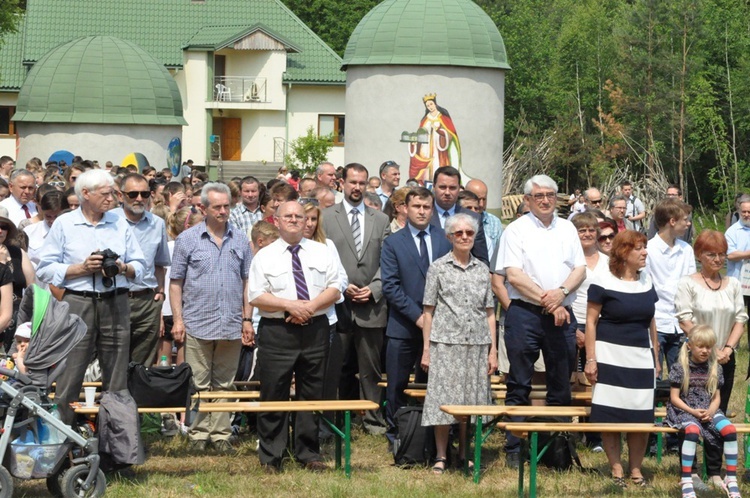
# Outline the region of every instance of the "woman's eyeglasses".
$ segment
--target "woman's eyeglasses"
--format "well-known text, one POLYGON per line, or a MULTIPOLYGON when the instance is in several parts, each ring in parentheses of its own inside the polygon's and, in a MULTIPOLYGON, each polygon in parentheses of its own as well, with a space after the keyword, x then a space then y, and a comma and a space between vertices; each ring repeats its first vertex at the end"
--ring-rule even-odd
POLYGON ((455 237, 463 237, 464 235, 468 237, 474 237, 474 236, 476 232, 472 230, 456 230, 458 231, 454 231, 452 235, 455 237))

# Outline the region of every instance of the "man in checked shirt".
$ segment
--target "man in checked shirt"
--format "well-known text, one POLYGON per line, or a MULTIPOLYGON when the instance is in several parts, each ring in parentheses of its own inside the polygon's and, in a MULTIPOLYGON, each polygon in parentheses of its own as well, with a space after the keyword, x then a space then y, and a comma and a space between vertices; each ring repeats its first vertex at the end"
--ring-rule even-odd
MULTIPOLYGON (((174 322, 172 333, 176 341, 186 340, 186 361, 191 365, 196 391, 219 390, 234 390, 233 382, 240 356, 241 344, 252 345, 254 341, 254 331, 252 325, 252 309, 248 301, 247 277, 252 257, 249 242, 245 234, 228 223, 231 193, 227 185, 219 183, 207 183, 202 187, 200 207, 206 216, 205 221, 185 231, 176 238, 171 269, 170 298, 174 322)), ((229 413, 198 413, 189 433, 192 449, 203 454, 210 441, 217 453, 230 454, 234 452, 229 442, 231 429, 229 413)), ((215 402, 227 402, 225 398, 215 402)))

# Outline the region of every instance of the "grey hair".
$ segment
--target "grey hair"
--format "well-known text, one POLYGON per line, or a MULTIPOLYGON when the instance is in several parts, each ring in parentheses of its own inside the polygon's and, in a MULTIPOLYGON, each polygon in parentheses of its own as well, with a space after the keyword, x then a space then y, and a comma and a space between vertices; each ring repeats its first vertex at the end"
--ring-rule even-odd
POLYGON ((365 199, 366 199, 372 204, 379 206, 379 209, 382 209, 383 205, 382 200, 376 193, 370 192, 366 192, 365 195, 365 199))
POLYGON ((78 176, 75 185, 75 192, 80 202, 84 202, 83 194, 83 190, 92 191, 102 187, 114 186, 115 181, 111 174, 107 171, 102 169, 90 169, 78 176))
POLYGON ((742 205, 741 204, 750 202, 750 195, 746 194, 743 194, 737 199, 736 204, 738 207, 742 205))
POLYGON ((546 175, 536 175, 527 180, 524 186, 524 195, 530 195, 534 185, 541 188, 547 188, 552 189, 556 194, 558 191, 558 187, 556 183, 553 179, 546 175))
POLYGON ((35 174, 30 171, 26 169, 18 169, 13 172, 10 177, 11 182, 15 180, 16 178, 24 176, 31 176, 29 177, 35 178, 35 174))
POLYGON ((200 195, 201 203, 204 207, 208 207, 209 205, 208 195, 210 192, 214 192, 226 194, 231 200, 231 192, 229 186, 223 183, 217 182, 208 182, 202 186, 200 195))
POLYGON ((609 201, 609 205, 608 203, 610 209, 613 207, 615 202, 619 201, 623 201, 627 203, 627 199, 624 195, 620 194, 615 194, 617 195, 612 196, 609 201))
POLYGON ((321 175, 324 171, 324 167, 328 165, 329 165, 335 168, 335 166, 330 162, 325 161, 319 164, 317 168, 316 167, 315 176, 316 178, 321 175))
POLYGON ((445 223, 445 233, 451 236, 454 232, 454 227, 459 224, 464 223, 469 224, 475 232, 478 232, 479 228, 478 222, 477 218, 466 213, 461 213, 461 212, 453 215, 448 218, 445 223))
POLYGON ((584 191, 584 197, 588 202, 590 199, 590 194, 592 191, 596 191, 600 193, 600 197, 601 197, 601 193, 598 189, 594 187, 591 187, 584 191))

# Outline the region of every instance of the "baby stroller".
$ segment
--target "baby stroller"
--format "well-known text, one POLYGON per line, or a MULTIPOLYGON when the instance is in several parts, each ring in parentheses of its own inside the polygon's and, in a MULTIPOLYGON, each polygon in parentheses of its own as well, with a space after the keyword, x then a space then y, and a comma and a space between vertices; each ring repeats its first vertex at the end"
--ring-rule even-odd
POLYGON ((10 498, 13 494, 13 478, 28 479, 46 478, 48 490, 56 497, 101 497, 106 490, 106 478, 99 468, 100 460, 98 439, 92 436, 86 437, 62 422, 56 415, 56 409, 48 394, 49 388, 59 372, 64 369, 67 355, 86 333, 86 325, 78 316, 69 314, 68 304, 52 299, 48 291, 32 285, 23 297, 19 311, 19 323, 31 321, 32 330, 24 361, 28 374, 0 367, 0 384, 0 419, 2 423, 2 434, 0 438, 0 498, 10 498))

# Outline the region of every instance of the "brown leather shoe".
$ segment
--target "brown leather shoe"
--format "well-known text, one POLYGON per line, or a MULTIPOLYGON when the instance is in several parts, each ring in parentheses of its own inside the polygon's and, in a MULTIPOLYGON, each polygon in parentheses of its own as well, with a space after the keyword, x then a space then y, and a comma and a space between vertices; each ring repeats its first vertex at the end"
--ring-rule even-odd
POLYGON ((305 468, 310 471, 315 472, 324 472, 329 470, 328 466, 324 462, 320 461, 312 461, 305 463, 305 468))

